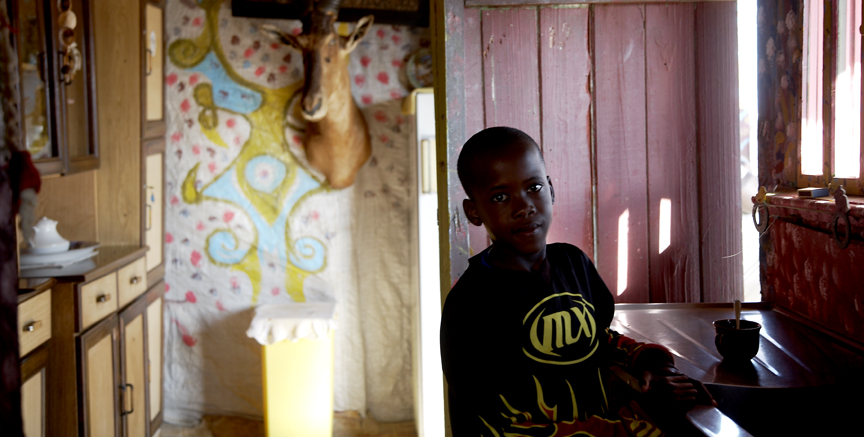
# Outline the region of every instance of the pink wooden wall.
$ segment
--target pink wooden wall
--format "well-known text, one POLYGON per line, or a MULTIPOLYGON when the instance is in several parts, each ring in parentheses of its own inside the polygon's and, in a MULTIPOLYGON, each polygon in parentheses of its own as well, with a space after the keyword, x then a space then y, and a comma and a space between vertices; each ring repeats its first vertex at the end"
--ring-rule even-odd
MULTIPOLYGON (((486 127, 505 125, 522 129, 540 143, 557 194, 549 242, 565 241, 581 248, 594 260, 601 275, 618 302, 677 302, 728 301, 742 294, 740 207, 733 200, 739 197, 736 6, 734 2, 713 3, 619 4, 501 8, 451 8, 445 23, 463 34, 463 53, 451 49, 446 66, 460 71, 463 88, 454 89, 448 79, 447 104, 450 109, 464 106, 464 113, 449 120, 450 124, 463 122, 465 139, 486 127), (669 234, 669 245, 661 249, 661 224, 669 234), (668 204, 668 220, 661 220, 663 202, 668 204)), ((450 251, 477 253, 489 244, 484 230, 471 226, 462 247, 450 251)), ((463 200, 451 197, 451 212, 463 200)), ((450 163, 459 146, 450 147, 450 163)))

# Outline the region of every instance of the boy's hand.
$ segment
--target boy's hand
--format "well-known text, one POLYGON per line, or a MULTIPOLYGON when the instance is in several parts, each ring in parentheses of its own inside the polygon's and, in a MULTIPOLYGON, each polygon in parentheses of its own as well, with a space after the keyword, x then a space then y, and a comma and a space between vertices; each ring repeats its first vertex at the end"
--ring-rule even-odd
POLYGON ((697 404, 719 406, 701 382, 692 379, 681 373, 674 366, 667 366, 656 369, 643 371, 643 378, 642 392, 680 407, 685 410, 690 409, 697 404))

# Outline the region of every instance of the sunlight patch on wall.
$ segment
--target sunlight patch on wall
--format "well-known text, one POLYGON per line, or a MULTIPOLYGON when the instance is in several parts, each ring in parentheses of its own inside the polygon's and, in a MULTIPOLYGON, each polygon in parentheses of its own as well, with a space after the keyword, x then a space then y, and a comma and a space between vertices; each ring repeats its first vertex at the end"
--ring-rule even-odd
POLYGON ((618 296, 622 295, 628 286, 628 251, 629 229, 629 207, 619 216, 618 227, 618 262, 617 293, 618 296))
POLYGON ((659 242, 659 253, 661 254, 671 245, 671 200, 667 198, 662 198, 660 204, 660 219, 659 242))

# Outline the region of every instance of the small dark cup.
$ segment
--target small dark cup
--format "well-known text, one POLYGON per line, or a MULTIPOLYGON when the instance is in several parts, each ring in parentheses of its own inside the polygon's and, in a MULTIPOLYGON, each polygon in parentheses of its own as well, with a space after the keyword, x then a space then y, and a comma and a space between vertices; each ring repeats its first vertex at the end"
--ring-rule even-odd
POLYGON ((735 361, 747 361, 753 358, 758 352, 760 343, 759 334, 761 327, 759 323, 747 320, 740 320, 740 329, 736 329, 734 319, 715 320, 713 323, 716 332, 715 339, 715 345, 718 351, 726 360, 735 361))

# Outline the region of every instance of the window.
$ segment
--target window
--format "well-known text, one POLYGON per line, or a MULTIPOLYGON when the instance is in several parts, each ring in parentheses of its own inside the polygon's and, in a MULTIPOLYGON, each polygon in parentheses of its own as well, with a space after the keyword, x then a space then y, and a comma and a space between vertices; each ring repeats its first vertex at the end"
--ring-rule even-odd
POLYGON ((864 116, 861 111, 862 91, 861 61, 862 57, 862 0, 816 0, 804 2, 803 80, 803 94, 800 161, 798 173, 798 187, 828 186, 832 181, 844 186, 849 194, 864 194, 861 159, 862 155, 862 140, 861 127, 864 116))

